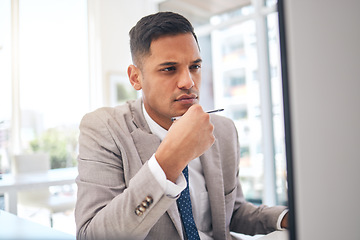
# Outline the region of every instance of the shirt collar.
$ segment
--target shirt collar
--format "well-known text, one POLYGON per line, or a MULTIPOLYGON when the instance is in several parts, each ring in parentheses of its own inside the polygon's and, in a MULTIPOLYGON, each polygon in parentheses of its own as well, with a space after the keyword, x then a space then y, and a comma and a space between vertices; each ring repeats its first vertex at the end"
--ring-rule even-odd
POLYGON ((148 114, 144 106, 144 104, 142 104, 143 111, 145 119, 152 133, 158 136, 161 140, 162 141, 165 137, 168 131, 167 130, 163 128, 152 119, 148 114))

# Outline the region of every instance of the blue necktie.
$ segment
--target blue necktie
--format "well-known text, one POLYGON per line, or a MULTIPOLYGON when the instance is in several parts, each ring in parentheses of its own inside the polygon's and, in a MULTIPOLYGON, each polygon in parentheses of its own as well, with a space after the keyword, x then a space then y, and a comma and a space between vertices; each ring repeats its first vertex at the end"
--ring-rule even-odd
POLYGON ((185 231, 188 240, 200 240, 199 234, 195 224, 192 212, 192 208, 189 190, 188 171, 188 167, 187 165, 183 171, 183 173, 187 181, 187 185, 186 188, 182 191, 180 196, 177 200, 177 203, 181 218, 185 231))

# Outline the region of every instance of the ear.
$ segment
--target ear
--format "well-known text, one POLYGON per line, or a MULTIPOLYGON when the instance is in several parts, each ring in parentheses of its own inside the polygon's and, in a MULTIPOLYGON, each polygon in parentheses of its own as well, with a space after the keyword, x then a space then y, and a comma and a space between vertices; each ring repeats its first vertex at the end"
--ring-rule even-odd
POLYGON ((142 89, 141 72, 139 68, 134 65, 130 65, 127 72, 128 74, 129 80, 131 84, 135 90, 140 90, 142 89))

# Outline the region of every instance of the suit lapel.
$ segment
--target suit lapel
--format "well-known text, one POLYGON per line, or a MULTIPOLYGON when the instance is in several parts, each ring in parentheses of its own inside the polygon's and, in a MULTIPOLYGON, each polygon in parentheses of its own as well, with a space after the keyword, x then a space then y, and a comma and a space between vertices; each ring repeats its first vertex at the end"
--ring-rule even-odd
POLYGON ((219 145, 218 141, 215 141, 214 145, 200 157, 200 160, 203 168, 206 185, 208 192, 209 196, 211 213, 212 219, 213 233, 214 239, 226 239, 225 212, 225 198, 223 192, 224 187, 222 169, 222 165, 219 154, 219 145))
POLYGON ((130 105, 130 109, 132 118, 131 130, 130 130, 132 138, 142 163, 143 164, 151 158, 152 154, 154 154, 159 146, 161 141, 159 137, 154 134, 152 134, 142 112, 142 100, 138 99, 130 105))
POLYGON ((161 142, 160 138, 153 134, 147 133, 144 131, 140 129, 135 129, 131 134, 134 141, 134 143, 140 158, 142 162, 144 165, 146 161, 150 159, 153 154, 155 153, 161 142))
MULTIPOLYGON (((161 142, 160 138, 154 134, 151 133, 149 127, 146 122, 142 114, 140 115, 136 113, 141 112, 141 102, 137 101, 131 108, 133 117, 133 123, 135 127, 131 133, 132 137, 140 159, 143 165, 155 153, 161 142)), ((166 211, 169 217, 175 226, 178 232, 181 239, 184 239, 182 228, 181 219, 178 210, 176 202, 170 206, 170 208, 166 211)), ((140 164, 139 169, 142 168, 140 164)))

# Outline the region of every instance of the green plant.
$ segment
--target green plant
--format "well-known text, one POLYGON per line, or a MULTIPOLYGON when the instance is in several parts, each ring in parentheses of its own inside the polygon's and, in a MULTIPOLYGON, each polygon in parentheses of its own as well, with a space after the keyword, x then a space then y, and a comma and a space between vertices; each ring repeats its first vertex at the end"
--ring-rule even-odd
POLYGON ((42 133, 39 137, 35 139, 30 142, 30 148, 32 152, 44 152, 50 154, 51 168, 53 169, 58 168, 71 167, 76 165, 76 151, 78 135, 78 132, 72 129, 60 128, 51 128, 42 133))

